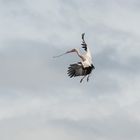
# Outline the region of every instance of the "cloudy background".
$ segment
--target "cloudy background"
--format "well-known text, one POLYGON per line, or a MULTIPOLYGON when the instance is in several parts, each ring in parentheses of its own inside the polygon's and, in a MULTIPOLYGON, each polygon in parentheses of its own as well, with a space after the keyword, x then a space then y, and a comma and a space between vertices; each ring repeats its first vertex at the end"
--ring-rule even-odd
POLYGON ((0 139, 3 140, 58 140, 94 140, 140 140, 140 95, 140 85, 139 87, 140 80, 140 27, 140 0, 0 0, 0 139), (84 81, 81 85, 79 82, 80 78, 73 79, 69 79, 66 74, 67 66, 71 63, 78 61, 78 57, 73 54, 53 60, 52 56, 62 53, 74 47, 80 47, 81 39, 81 33, 86 32, 86 40, 93 54, 93 62, 96 68, 91 77, 89 84, 84 81))

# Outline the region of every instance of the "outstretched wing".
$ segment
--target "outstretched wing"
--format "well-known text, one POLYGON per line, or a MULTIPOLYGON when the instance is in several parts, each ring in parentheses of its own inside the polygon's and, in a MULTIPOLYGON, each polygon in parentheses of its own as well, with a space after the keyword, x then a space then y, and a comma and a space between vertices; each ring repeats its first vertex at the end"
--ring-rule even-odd
POLYGON ((82 76, 86 74, 86 72, 81 63, 74 63, 76 64, 71 64, 68 68, 68 76, 70 76, 70 78, 73 77, 78 76, 82 76))
POLYGON ((84 37, 85 33, 83 33, 82 36, 82 41, 83 39, 81 46, 82 44, 82 49, 83 47, 86 52, 87 50, 87 44, 85 42, 84 37))
POLYGON ((85 42, 84 37, 85 33, 82 33, 82 38, 83 42, 85 42))

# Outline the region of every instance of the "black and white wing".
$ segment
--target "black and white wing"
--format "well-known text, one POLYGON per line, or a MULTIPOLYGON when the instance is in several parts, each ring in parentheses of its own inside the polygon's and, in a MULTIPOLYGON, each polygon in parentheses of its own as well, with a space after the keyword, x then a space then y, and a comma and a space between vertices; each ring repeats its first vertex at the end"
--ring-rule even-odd
POLYGON ((82 41, 83 39, 81 46, 82 44, 82 49, 83 47, 86 52, 87 50, 87 44, 85 42, 84 37, 85 33, 83 33, 82 36, 82 41))
POLYGON ((74 63, 76 64, 71 64, 68 68, 68 76, 70 76, 70 78, 78 76, 81 76, 86 75, 86 72, 81 63, 74 63))

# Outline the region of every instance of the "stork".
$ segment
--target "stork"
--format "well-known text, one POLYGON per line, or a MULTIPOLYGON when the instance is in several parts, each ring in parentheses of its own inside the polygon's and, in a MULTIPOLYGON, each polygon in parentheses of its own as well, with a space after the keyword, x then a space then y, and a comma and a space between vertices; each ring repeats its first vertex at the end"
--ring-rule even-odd
POLYGON ((90 50, 85 41, 84 38, 85 33, 83 33, 82 36, 82 48, 84 48, 85 52, 84 54, 80 54, 79 50, 75 48, 71 50, 66 52, 66 53, 70 53, 75 52, 81 60, 80 62, 74 64, 70 64, 70 66, 68 68, 68 75, 70 78, 78 76, 83 76, 81 80, 80 79, 80 84, 87 75, 87 81, 88 83, 89 79, 91 73, 93 69, 95 69, 94 65, 92 63, 92 59, 91 55, 90 50))
POLYGON ((66 52, 66 53, 56 56, 54 57, 59 57, 65 54, 71 53, 75 52, 81 60, 82 61, 72 64, 70 64, 70 67, 69 65, 67 73, 70 78, 78 76, 83 76, 80 81, 81 84, 83 80, 87 75, 87 81, 88 83, 89 79, 91 73, 93 69, 95 69, 94 65, 92 63, 92 59, 91 55, 90 50, 85 41, 84 38, 85 33, 83 33, 82 36, 82 45, 81 43, 83 50, 84 48, 85 52, 86 53, 82 54, 78 51, 80 50, 75 48, 71 50, 66 52))

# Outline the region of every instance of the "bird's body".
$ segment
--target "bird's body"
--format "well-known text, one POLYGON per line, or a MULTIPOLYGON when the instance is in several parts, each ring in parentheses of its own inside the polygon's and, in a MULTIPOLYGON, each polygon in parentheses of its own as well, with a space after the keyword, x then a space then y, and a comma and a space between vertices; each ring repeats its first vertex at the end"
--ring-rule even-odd
POLYGON ((84 40, 84 34, 82 34, 82 37, 83 41, 81 45, 82 45, 82 49, 83 47, 85 51, 85 53, 81 55, 79 52, 80 51, 76 49, 72 49, 72 50, 67 52, 67 53, 76 52, 77 54, 81 59, 81 61, 77 63, 73 64, 70 64, 69 68, 68 66, 68 76, 70 76, 70 78, 78 76, 83 76, 83 77, 80 82, 82 82, 84 78, 88 75, 87 80, 87 81, 89 80, 89 76, 91 73, 94 68, 95 70, 95 68, 92 63, 92 59, 90 51, 88 47, 87 46, 87 45, 84 40))
POLYGON ((83 67, 87 67, 92 65, 92 59, 89 49, 87 49, 87 51, 81 56, 83 56, 85 60, 83 61, 81 61, 81 62, 83 66, 83 67))

